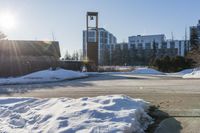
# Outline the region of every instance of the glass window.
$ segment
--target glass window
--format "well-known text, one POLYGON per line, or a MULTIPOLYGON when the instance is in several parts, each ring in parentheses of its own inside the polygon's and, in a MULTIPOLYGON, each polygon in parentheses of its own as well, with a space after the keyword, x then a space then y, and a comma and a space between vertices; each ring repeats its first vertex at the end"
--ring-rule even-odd
POLYGON ((145 49, 151 49, 151 44, 150 43, 146 43, 145 45, 145 49))
POLYGON ((138 45, 138 49, 143 49, 143 45, 141 43, 139 44, 138 45))
POLYGON ((130 45, 131 49, 135 49, 135 44, 132 44, 130 45))
POLYGON ((175 48, 175 42, 173 41, 171 42, 170 43, 170 48, 173 49, 175 48))
POLYGON ((156 50, 157 49, 159 48, 159 44, 157 43, 155 43, 156 50))
POLYGON ((181 44, 181 40, 179 43, 179 55, 181 55, 181 51, 182 49, 181 44))
POLYGON ((90 32, 92 31, 88 32, 88 37, 95 37, 95 32, 90 32))
POLYGON ((95 38, 93 38, 89 37, 88 40, 88 42, 95 42, 96 41, 95 38))
POLYGON ((162 49, 167 49, 167 42, 163 42, 161 46, 162 49))

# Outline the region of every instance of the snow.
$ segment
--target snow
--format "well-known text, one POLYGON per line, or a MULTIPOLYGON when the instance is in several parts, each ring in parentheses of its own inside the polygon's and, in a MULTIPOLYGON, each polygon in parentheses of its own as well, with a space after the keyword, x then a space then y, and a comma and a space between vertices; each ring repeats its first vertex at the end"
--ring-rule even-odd
POLYGON ((99 66, 98 70, 100 71, 98 72, 127 72, 132 70, 134 68, 131 66, 99 66))
POLYGON ((176 73, 177 74, 184 75, 185 74, 192 73, 194 69, 185 69, 181 71, 176 73))
POLYGON ((117 65, 116 70, 124 71, 127 70, 131 70, 131 67, 129 66, 118 66, 117 65))
POLYGON ((69 70, 59 69, 58 69, 54 71, 52 70, 45 70, 32 73, 24 76, 13 78, 0 78, 0 85, 5 84, 17 84, 34 83, 39 83, 50 82, 61 81, 69 79, 73 79, 85 77, 88 75, 82 73, 69 70))
POLYGON ((78 99, 64 98, 41 99, 31 98, 0 98, 0 132, 8 133, 13 132, 47 132, 52 133, 56 132, 59 133, 63 132, 67 133, 71 133, 75 132, 80 133, 95 133, 99 132, 104 133, 114 133, 131 132, 144 133, 144 130, 152 123, 152 119, 147 113, 148 107, 149 109, 148 103, 140 99, 133 99, 129 97, 122 95, 112 95, 108 96, 100 96, 91 98, 87 97, 78 99))
POLYGON ((190 73, 183 75, 183 78, 200 78, 200 69, 196 69, 198 68, 195 69, 190 73))
POLYGON ((133 74, 148 74, 159 75, 163 75, 165 74, 161 72, 151 68, 147 68, 146 67, 142 68, 137 68, 137 69, 132 71, 133 74))

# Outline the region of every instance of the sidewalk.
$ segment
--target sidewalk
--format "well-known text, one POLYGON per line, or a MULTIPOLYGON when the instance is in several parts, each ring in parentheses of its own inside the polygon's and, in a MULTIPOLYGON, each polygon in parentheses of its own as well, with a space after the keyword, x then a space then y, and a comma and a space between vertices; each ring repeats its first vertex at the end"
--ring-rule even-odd
POLYGON ((156 126, 158 126, 155 130, 155 132, 153 133, 199 133, 200 131, 200 109, 194 109, 180 110, 176 110, 170 109, 172 110, 159 111, 160 110, 153 112, 154 117, 158 119, 164 119, 156 126))

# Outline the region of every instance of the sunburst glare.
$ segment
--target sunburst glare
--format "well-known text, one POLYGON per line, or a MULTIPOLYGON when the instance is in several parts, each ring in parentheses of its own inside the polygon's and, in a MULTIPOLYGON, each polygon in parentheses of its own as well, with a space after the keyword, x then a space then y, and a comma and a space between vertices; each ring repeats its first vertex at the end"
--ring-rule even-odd
POLYGON ((10 12, 0 12, 0 27, 6 29, 12 29, 16 27, 16 19, 14 14, 10 12))

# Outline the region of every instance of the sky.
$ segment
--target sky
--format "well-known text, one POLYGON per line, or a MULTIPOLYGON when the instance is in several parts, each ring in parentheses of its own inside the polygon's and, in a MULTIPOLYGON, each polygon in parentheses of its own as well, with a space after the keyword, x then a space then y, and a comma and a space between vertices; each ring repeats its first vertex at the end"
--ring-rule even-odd
POLYGON ((137 35, 165 34, 167 39, 172 39, 172 32, 175 39, 184 39, 186 27, 189 34, 189 26, 196 25, 200 16, 199 0, 128 0, 0 0, 0 18, 4 14, 10 14, 12 22, 5 23, 10 24, 10 28, 0 25, 0 31, 4 32, 7 35, 8 39, 19 40, 53 40, 53 35, 55 40, 59 41, 62 55, 68 50, 71 54, 74 50, 78 50, 82 49, 82 30, 86 29, 86 11, 95 11, 99 12, 99 26, 104 28, 116 36, 118 42, 128 41, 128 36, 137 35))

